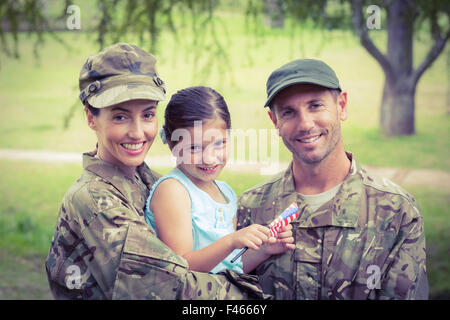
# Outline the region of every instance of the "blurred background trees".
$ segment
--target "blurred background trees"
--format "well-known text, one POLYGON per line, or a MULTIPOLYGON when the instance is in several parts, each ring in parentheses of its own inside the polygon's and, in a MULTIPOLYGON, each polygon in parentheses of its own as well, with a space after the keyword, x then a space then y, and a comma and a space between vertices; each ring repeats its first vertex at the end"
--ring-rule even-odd
POLYGON ((291 16, 300 21, 310 19, 320 28, 326 29, 347 28, 352 20, 356 35, 358 36, 361 44, 379 64, 385 74, 385 81, 380 113, 380 128, 385 135, 410 135, 415 133, 415 94, 417 83, 423 74, 442 52, 450 36, 450 2, 445 0, 389 0, 379 1, 349 0, 334 1, 320 0, 316 1, 310 0, 265 0, 264 10, 268 23, 273 27, 283 27, 284 16, 291 16), (433 42, 425 59, 414 68, 413 47, 415 33, 422 28, 428 29, 433 42), (380 29, 383 20, 383 27, 387 32, 387 49, 385 53, 370 40, 369 29, 380 29), (378 27, 371 22, 367 14, 369 6, 373 8, 373 19, 380 19, 378 27), (381 20, 381 13, 376 10, 383 10, 385 18, 381 20))
MULTIPOLYGON (((194 64, 199 74, 207 74, 214 64, 219 72, 227 73, 232 67, 228 56, 226 43, 227 31, 215 15, 216 9, 221 2, 233 7, 243 6, 242 12, 251 26, 250 30, 257 32, 261 21, 272 28, 284 28, 286 19, 300 25, 307 22, 322 30, 353 29, 361 44, 377 62, 383 71, 385 77, 380 109, 379 126, 384 135, 389 136, 415 134, 415 95, 417 84, 423 74, 443 51, 450 34, 450 2, 446 0, 262 0, 248 0, 244 2, 229 0, 97 0, 98 16, 91 29, 97 33, 97 41, 100 48, 112 43, 120 41, 127 34, 134 33, 138 38, 141 46, 157 54, 162 30, 170 30, 177 42, 185 39, 178 32, 177 25, 189 25, 192 30, 191 49, 195 56, 194 64), (419 38, 418 33, 425 29, 433 41, 425 58, 418 64, 414 62, 413 51, 414 42, 419 38), (385 30, 387 34, 387 43, 381 47, 371 40, 370 32, 385 30), (208 62, 202 66, 195 65, 202 55, 209 55, 208 62), (175 12, 179 21, 175 21, 175 12)), ((67 8, 77 2, 72 0, 64 0, 63 11, 50 19, 47 10, 50 0, 0 0, 0 50, 8 57, 20 57, 18 32, 26 32, 35 39, 34 52, 38 56, 39 48, 44 44, 43 35, 46 32, 66 46, 71 46, 61 40, 54 31, 64 29, 67 16, 67 8)))

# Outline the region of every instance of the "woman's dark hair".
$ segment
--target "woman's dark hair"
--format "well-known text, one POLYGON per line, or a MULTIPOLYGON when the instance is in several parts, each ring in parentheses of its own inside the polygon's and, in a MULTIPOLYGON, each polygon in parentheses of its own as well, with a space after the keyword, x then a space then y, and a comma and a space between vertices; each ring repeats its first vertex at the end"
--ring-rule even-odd
POLYGON ((179 91, 172 96, 165 110, 165 123, 163 127, 166 140, 170 143, 172 134, 176 129, 183 128, 194 127, 194 121, 202 121, 219 117, 226 123, 227 130, 231 128, 231 123, 230 114, 226 103, 223 97, 216 91, 208 87, 197 86, 195 87, 190 87, 179 91))
POLYGON ((97 116, 98 116, 100 112, 100 108, 96 108, 92 106, 91 106, 87 101, 85 105, 86 107, 89 111, 90 111, 92 115, 97 116))

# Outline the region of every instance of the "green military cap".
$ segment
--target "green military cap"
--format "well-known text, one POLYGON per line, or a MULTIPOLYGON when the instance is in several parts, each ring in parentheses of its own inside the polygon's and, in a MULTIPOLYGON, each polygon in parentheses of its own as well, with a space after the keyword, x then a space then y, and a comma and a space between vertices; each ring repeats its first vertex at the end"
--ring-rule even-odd
POLYGON ((137 99, 144 99, 160 101, 165 99, 165 90, 164 83, 159 77, 155 68, 156 60, 154 56, 136 46, 125 43, 118 43, 104 49, 97 54, 89 56, 82 69, 79 77, 80 99, 84 105, 87 102, 92 106, 96 108, 103 108, 117 104, 125 101, 137 99))
POLYGON ((309 59, 299 59, 290 62, 273 71, 269 77, 267 83, 267 100, 264 106, 269 106, 275 96, 283 89, 295 84, 313 84, 333 89, 341 89, 338 78, 333 70, 325 63, 319 60, 309 59))

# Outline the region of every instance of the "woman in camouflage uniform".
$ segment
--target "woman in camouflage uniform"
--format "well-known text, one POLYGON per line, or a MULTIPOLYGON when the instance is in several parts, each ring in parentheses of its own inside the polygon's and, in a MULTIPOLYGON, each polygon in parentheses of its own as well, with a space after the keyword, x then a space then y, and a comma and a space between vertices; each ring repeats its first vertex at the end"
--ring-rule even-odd
POLYGON ((156 237, 154 230, 145 223, 143 209, 151 187, 160 175, 149 169, 144 160, 157 132, 156 108, 158 102, 165 98, 164 82, 157 75, 154 57, 138 47, 120 42, 105 49, 99 53, 88 58, 81 71, 79 81, 81 101, 84 105, 89 127, 95 131, 98 139, 96 151, 83 154, 83 173, 67 192, 62 203, 48 256, 45 264, 51 290, 56 299, 240 299, 265 297, 257 287, 255 277, 236 274, 230 271, 223 274, 213 275, 189 271, 187 262, 172 251, 156 237))

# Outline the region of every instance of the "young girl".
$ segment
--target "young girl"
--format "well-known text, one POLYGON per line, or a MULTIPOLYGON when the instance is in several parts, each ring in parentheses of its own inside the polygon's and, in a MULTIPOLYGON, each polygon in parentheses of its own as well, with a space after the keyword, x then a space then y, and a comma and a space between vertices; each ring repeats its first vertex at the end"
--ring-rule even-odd
POLYGON ((234 191, 224 182, 216 180, 226 163, 227 157, 228 134, 231 124, 228 108, 222 96, 211 88, 203 87, 192 87, 180 91, 173 95, 165 110, 165 124, 161 130, 163 139, 167 142, 173 154, 177 159, 177 167, 156 182, 148 199, 145 214, 147 222, 157 231, 158 237, 174 251, 186 259, 191 270, 216 273, 226 269, 231 269, 237 272, 249 272, 260 263, 272 255, 294 248, 291 227, 287 227, 278 235, 278 239, 271 237, 269 229, 257 224, 235 231, 236 223, 237 200, 234 191), (233 264, 229 261, 244 247, 251 249, 233 264))

